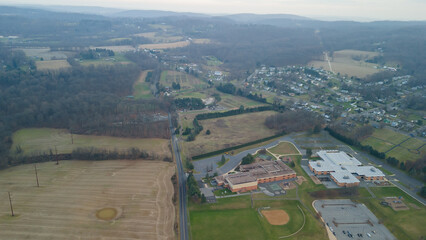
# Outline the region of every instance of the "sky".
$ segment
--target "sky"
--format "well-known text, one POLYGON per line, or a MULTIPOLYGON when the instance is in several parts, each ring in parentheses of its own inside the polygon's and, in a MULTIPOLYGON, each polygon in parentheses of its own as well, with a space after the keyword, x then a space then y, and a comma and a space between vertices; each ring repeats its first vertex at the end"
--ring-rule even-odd
POLYGON ((164 10, 180 12, 191 12, 215 14, 242 13, 275 14, 279 13, 288 14, 292 14, 320 19, 337 20, 358 20, 362 21, 379 20, 426 20, 426 0, 71 0, 0 0, 0 5, 32 4, 49 5, 99 6, 126 9, 160 10, 164 10))

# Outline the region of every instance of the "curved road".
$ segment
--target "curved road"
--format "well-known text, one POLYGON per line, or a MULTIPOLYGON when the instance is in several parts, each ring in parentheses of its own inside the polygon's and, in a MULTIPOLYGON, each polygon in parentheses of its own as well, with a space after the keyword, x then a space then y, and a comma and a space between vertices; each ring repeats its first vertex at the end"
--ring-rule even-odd
POLYGON ((172 123, 170 113, 168 114, 170 128, 173 153, 175 157, 177 165, 178 174, 179 192, 179 218, 180 236, 180 240, 189 240, 188 231, 188 224, 187 209, 186 186, 186 176, 183 167, 177 138, 174 133, 174 129, 172 123))

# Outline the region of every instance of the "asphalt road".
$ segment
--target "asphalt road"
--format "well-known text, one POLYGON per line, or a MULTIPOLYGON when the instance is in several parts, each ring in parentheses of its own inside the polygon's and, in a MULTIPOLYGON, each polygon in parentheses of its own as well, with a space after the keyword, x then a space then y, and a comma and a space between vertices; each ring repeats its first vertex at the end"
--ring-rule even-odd
POLYGON ((172 144, 173 148, 173 153, 175 157, 177 165, 178 173, 179 195, 179 216, 180 238, 182 240, 189 240, 188 231, 188 222, 187 209, 186 186, 186 176, 183 167, 179 147, 178 140, 174 133, 174 129, 171 121, 171 117, 169 113, 169 123, 170 127, 172 144))

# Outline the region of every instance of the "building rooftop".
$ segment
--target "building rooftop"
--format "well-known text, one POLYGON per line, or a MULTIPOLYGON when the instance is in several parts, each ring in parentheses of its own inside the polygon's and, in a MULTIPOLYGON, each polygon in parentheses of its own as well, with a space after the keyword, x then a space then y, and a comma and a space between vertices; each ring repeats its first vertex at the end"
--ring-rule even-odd
POLYGON ((330 175, 334 178, 335 178, 337 182, 342 183, 348 184, 353 183, 357 183, 361 182, 348 171, 343 170, 341 171, 335 172, 331 172, 330 175))
POLYGON ((318 156, 326 162, 330 163, 334 165, 353 166, 358 166, 363 164, 360 162, 355 158, 342 151, 338 151, 334 150, 330 151, 331 150, 323 150, 317 152, 318 156))
POLYGON ((258 180, 249 173, 236 173, 234 174, 226 175, 225 180, 226 181, 233 185, 242 184, 256 181, 258 180))

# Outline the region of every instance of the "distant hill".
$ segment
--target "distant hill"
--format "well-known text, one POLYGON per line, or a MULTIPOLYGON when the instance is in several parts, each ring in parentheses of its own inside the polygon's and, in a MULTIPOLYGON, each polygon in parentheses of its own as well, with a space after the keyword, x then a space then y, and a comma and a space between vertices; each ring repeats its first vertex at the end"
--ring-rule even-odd
POLYGON ((240 14, 235 14, 223 16, 238 22, 251 23, 255 23, 280 20, 314 20, 309 18, 296 15, 288 14, 259 14, 244 13, 240 14))
POLYGON ((184 12, 160 11, 162 10, 129 10, 127 11, 123 11, 110 14, 107 16, 116 17, 121 17, 142 18, 149 18, 170 17, 176 17, 180 16, 195 17, 211 17, 210 15, 202 14, 198 13, 184 12))

